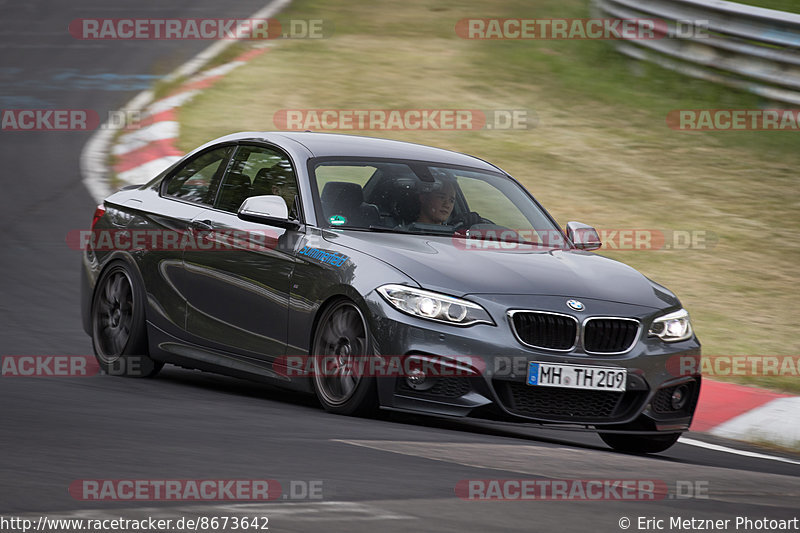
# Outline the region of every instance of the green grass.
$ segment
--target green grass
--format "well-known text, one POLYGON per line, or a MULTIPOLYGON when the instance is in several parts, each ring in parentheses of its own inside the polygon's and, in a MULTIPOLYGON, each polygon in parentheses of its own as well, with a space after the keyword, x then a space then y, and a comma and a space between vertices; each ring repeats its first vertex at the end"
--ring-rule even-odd
MULTIPOLYGON (((706 249, 602 252, 630 265, 674 290, 689 310, 706 354, 800 354, 793 310, 796 304, 800 250, 799 137, 792 132, 747 132, 689 133, 669 130, 664 119, 670 110, 689 108, 749 108, 772 105, 748 93, 734 91, 629 60, 604 41, 468 41, 455 36, 455 22, 466 17, 587 17, 589 4, 583 0, 568 0, 439 2, 435 10, 421 0, 408 0, 401 11, 388 0, 368 1, 296 0, 283 18, 321 18, 334 22, 335 34, 331 39, 285 41, 230 75, 181 109, 181 148, 188 150, 207 140, 237 130, 274 130, 273 115, 280 109, 370 109, 383 108, 529 109, 538 119, 537 127, 525 130, 349 132, 419 142, 470 153, 496 163, 522 181, 563 225, 569 220, 580 220, 602 229, 627 228, 713 232, 719 242, 706 249)), ((758 378, 758 384, 800 393, 800 379, 794 377, 758 378)))
POLYGON ((800 13, 800 7, 796 0, 741 0, 737 3, 740 3, 760 7, 777 10, 795 13, 800 13))

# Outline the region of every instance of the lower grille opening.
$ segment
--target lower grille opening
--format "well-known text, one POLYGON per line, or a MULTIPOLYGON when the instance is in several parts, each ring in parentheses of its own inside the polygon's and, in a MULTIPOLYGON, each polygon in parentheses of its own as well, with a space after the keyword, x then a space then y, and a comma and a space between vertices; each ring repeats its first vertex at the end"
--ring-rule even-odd
POLYGON ((530 386, 520 382, 494 381, 495 388, 503 404, 510 412, 521 416, 553 420, 584 422, 601 421, 606 422, 623 417, 632 409, 642 403, 647 391, 629 391, 623 392, 574 389, 552 387, 530 386))

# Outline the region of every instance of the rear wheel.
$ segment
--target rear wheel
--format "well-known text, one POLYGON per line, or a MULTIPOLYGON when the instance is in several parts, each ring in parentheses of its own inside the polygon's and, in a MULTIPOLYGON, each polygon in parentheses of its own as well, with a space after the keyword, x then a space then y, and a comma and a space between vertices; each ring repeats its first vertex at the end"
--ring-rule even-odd
POLYGON ((350 300, 341 300, 328 307, 323 313, 315 334, 311 353, 314 361, 314 385, 318 399, 327 411, 339 414, 362 416, 374 414, 378 408, 376 380, 365 371, 369 357, 373 356, 372 339, 366 322, 359 308, 350 300))
POLYGON ((125 263, 118 262, 111 265, 101 276, 96 285, 92 307, 92 336, 95 355, 101 369, 109 374, 130 377, 149 377, 155 375, 164 365, 149 358, 144 308, 145 296, 143 287, 134 281, 136 277, 125 263))
POLYGON ((673 433, 662 435, 611 434, 609 433, 598 433, 603 441, 617 451, 631 453, 658 453, 666 450, 676 443, 682 433, 673 433))

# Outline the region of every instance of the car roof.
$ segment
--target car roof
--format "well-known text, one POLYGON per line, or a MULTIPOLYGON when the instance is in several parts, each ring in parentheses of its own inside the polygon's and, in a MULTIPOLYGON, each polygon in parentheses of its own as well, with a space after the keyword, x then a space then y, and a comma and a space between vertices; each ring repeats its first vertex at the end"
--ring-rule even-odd
POLYGON ((311 153, 311 157, 368 157, 416 160, 471 167, 498 172, 499 168, 474 156, 424 145, 387 139, 343 134, 310 132, 240 132, 217 139, 207 144, 244 140, 261 140, 285 146, 286 140, 292 140, 302 145, 311 153))

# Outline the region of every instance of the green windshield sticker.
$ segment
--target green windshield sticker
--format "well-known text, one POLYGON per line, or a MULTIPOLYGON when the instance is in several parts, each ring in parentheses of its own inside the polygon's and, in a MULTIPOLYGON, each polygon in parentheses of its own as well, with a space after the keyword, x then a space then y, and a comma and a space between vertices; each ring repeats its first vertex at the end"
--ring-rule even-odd
POLYGON ((334 215, 329 218, 329 221, 331 225, 337 225, 335 226, 344 225, 346 222, 346 218, 340 215, 334 215))

